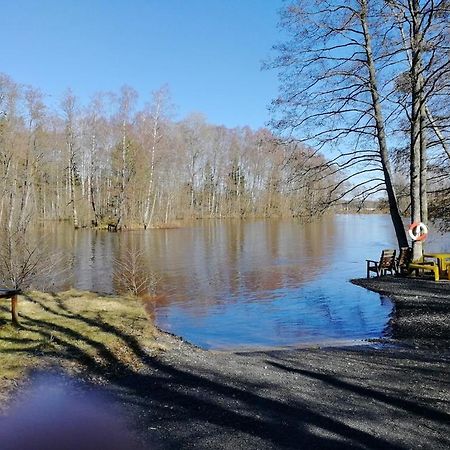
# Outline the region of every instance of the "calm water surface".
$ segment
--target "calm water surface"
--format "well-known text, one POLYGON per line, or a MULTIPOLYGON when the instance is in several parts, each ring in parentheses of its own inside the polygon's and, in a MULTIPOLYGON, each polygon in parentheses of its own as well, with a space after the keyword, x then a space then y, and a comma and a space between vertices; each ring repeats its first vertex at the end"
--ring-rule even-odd
MULTIPOLYGON (((73 231, 60 225, 51 235, 52 246, 73 255, 69 279, 59 280, 57 288, 69 287, 111 293, 115 292, 114 260, 120 258, 129 248, 139 248, 144 255, 146 268, 159 277, 156 299, 146 302, 147 309, 159 326, 205 348, 229 348, 281 346, 366 339, 381 336, 386 327, 392 308, 391 301, 349 283, 348 279, 365 276, 365 258, 378 259, 381 249, 397 247, 389 217, 380 215, 339 215, 310 224, 304 224, 294 221, 205 221, 186 228, 115 233, 84 230, 73 231)), ((432 232, 426 250, 450 251, 450 238, 432 232)))

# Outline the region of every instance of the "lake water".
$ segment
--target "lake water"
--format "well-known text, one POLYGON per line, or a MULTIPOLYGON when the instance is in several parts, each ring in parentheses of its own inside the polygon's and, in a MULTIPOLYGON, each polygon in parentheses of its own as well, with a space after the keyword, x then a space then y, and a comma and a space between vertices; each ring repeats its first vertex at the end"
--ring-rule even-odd
MULTIPOLYGON (((184 228, 113 233, 103 231, 81 230, 74 231, 64 226, 57 226, 48 236, 52 247, 71 255, 69 275, 57 282, 57 289, 71 287, 109 293, 116 292, 118 274, 114 275, 115 260, 119 259, 131 248, 138 248, 142 253, 145 270, 156 275, 158 282, 154 299, 146 301, 146 307, 158 326, 204 348, 230 348, 281 347, 305 344, 351 341, 380 337, 385 330, 392 308, 390 300, 350 284, 348 279, 365 276, 365 259, 378 259, 382 248, 397 248, 390 218, 382 215, 336 215, 307 225, 294 221, 200 221, 184 228)), ((450 240, 431 230, 427 250, 450 251, 450 240)))

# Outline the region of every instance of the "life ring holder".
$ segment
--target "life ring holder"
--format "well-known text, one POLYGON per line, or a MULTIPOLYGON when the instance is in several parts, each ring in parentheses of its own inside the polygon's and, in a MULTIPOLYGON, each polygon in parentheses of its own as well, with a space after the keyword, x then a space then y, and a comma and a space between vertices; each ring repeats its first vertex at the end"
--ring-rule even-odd
POLYGON ((414 222, 409 226, 408 233, 410 237, 413 241, 424 241, 426 238, 428 233, 428 229, 426 225, 424 223, 420 222, 414 222))

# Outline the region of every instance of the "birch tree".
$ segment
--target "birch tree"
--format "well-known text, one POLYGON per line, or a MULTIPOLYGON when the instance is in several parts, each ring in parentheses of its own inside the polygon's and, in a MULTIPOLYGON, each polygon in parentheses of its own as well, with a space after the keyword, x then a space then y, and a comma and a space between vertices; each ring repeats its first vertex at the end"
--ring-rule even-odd
POLYGON ((118 148, 120 155, 120 162, 118 178, 118 186, 117 205, 115 209, 116 223, 116 227, 121 227, 125 219, 124 216, 126 205, 125 200, 127 180, 128 182, 129 168, 127 162, 127 156, 129 152, 131 143, 131 135, 132 115, 138 96, 137 92, 132 88, 128 86, 123 86, 121 89, 120 96, 118 100, 119 108, 117 115, 117 125, 120 130, 120 140, 118 144, 118 148))
POLYGON ((149 158, 147 194, 145 199, 144 228, 149 227, 152 221, 157 197, 154 191, 155 171, 156 161, 160 143, 164 135, 164 127, 170 116, 172 107, 169 86, 165 85, 152 93, 152 102, 147 107, 146 114, 143 115, 142 120, 144 122, 145 132, 147 136, 146 143, 149 158))
POLYGON ((61 104, 64 120, 64 138, 68 156, 68 179, 69 203, 71 206, 73 225, 75 229, 79 228, 76 193, 76 186, 78 174, 77 161, 78 146, 76 134, 76 99, 71 90, 69 89, 64 96, 61 104))

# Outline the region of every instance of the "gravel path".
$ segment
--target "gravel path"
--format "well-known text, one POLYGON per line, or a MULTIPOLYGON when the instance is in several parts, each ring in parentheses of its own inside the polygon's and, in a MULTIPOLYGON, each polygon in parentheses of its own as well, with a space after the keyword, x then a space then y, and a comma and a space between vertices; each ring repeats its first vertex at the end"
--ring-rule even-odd
POLYGON ((390 323, 391 331, 391 341, 396 340, 404 344, 408 343, 419 347, 435 347, 445 349, 450 349, 450 281, 445 281, 435 282, 435 281, 417 278, 382 277, 376 278, 351 280, 353 283, 392 298, 395 304, 394 313, 390 323))

